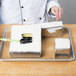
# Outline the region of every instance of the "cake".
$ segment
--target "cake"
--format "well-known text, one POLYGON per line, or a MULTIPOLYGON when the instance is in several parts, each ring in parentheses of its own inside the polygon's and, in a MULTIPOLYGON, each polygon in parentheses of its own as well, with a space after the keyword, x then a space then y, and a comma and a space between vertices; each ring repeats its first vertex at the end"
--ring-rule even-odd
POLYGON ((16 26, 18 25, 13 25, 11 29, 11 39, 16 40, 21 40, 22 38, 22 34, 28 34, 26 33, 32 34, 33 38, 32 36, 32 42, 30 43, 21 44, 20 42, 10 42, 10 47, 9 52, 11 57, 36 57, 34 58, 39 57, 41 57, 41 27, 40 26, 28 25, 20 25, 16 26))
POLYGON ((66 38, 56 38, 55 41, 55 55, 58 56, 59 55, 64 57, 65 56, 69 56, 70 54, 70 40, 66 38))

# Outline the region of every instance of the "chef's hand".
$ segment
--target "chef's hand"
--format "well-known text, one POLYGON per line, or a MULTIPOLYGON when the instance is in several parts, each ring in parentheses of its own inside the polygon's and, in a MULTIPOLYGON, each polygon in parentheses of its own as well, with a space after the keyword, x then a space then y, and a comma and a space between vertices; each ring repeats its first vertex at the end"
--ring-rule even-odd
POLYGON ((61 7, 57 7, 55 6, 51 8, 51 10, 52 14, 56 15, 56 20, 57 22, 60 18, 61 20, 62 15, 62 11, 63 11, 61 7))

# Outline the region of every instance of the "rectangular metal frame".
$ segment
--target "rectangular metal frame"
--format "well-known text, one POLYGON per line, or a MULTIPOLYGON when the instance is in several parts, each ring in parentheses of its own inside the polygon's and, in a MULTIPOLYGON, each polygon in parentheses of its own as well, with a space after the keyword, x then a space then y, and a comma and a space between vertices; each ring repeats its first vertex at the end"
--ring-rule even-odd
MULTIPOLYGON (((73 61, 75 59, 75 55, 72 42, 70 29, 66 27, 62 27, 68 30, 69 37, 71 44, 71 49, 72 59, 14 59, 16 58, 12 59, 3 59, 1 58, 2 54, 2 50, 4 45, 4 41, 1 42, 0 51, 0 61, 46 61, 44 62, 49 61, 73 61)), ((9 28, 5 28, 3 34, 3 38, 6 38, 7 32, 8 29, 11 29, 9 28)))

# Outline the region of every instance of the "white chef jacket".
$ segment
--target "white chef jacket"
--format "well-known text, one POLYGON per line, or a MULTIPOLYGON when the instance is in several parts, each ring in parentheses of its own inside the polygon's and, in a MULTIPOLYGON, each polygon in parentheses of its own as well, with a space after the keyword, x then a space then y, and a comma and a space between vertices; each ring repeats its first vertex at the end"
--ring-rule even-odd
POLYGON ((55 6, 59 6, 58 0, 0 0, 0 24, 30 24, 39 23, 46 22, 49 20, 47 19, 48 11, 49 11, 51 7, 55 6))

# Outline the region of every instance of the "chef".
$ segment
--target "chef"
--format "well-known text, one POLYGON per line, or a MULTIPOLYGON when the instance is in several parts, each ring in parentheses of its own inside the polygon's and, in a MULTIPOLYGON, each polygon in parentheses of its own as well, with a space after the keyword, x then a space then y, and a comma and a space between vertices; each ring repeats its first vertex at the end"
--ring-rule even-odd
POLYGON ((62 15, 62 9, 59 5, 58 0, 0 0, 0 24, 32 24, 37 23, 48 22, 48 20, 47 16, 49 16, 56 17, 56 21, 60 19, 62 15))

